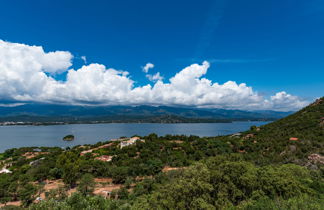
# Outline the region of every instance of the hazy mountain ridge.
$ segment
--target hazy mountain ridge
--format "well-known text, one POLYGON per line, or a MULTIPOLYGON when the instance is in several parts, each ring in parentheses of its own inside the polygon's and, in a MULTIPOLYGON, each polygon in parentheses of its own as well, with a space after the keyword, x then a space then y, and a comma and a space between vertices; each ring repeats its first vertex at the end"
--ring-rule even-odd
POLYGON ((159 118, 172 118, 171 122, 175 121, 180 122, 192 122, 198 119, 198 121, 220 121, 243 120, 275 120, 286 116, 292 112, 258 111, 245 111, 237 110, 215 109, 205 109, 182 107, 156 106, 82 106, 64 105, 42 104, 26 104, 21 106, 9 107, 0 107, 0 121, 29 121, 33 122, 56 121, 61 121, 65 122, 70 121, 94 121, 129 122, 144 122, 159 121, 159 118))

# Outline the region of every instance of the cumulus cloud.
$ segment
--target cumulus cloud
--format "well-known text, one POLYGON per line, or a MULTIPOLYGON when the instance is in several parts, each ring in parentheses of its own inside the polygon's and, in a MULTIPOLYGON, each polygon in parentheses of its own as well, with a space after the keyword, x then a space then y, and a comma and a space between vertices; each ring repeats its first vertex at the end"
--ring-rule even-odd
POLYGON ((143 72, 147 73, 150 71, 148 70, 154 68, 154 64, 150 63, 148 63, 143 67, 142 68, 143 72))
POLYGON ((299 97, 288 94, 284 91, 276 93, 274 96, 271 96, 271 102, 270 106, 272 109, 279 110, 288 110, 292 107, 296 107, 297 108, 306 106, 309 103, 306 101, 300 100, 299 97))
POLYGON ((149 80, 153 82, 161 80, 163 80, 163 76, 160 75, 160 72, 157 72, 157 73, 153 75, 149 74, 146 75, 146 76, 149 80))
POLYGON ((154 74, 150 74, 148 73, 150 69, 154 68, 154 64, 150 63, 148 63, 143 67, 142 68, 143 72, 147 75, 145 75, 150 81, 154 82, 159 81, 164 79, 163 76, 161 76, 160 72, 158 72, 154 74))
POLYGON ((13 43, 7 42, 0 40, 0 98, 11 98, 17 100, 33 100, 38 98, 50 84, 57 83, 57 82, 46 74, 47 73, 51 74, 60 73, 67 70, 72 65, 71 61, 73 57, 72 54, 66 51, 58 51, 45 53, 42 47, 36 46, 31 46, 23 44, 13 43))
MULTIPOLYGON (((44 52, 42 47, 6 42, 0 40, 0 100, 7 100, 19 102, 36 101, 55 103, 84 104, 127 105, 174 105, 215 108, 238 109, 248 110, 265 109, 279 110, 283 111, 299 109, 309 103, 297 97, 283 92, 277 93, 269 98, 265 98, 244 83, 238 84, 233 81, 229 81, 222 84, 209 80, 205 76, 210 66, 206 61, 201 64, 193 64, 185 68, 177 73, 166 82, 161 81, 163 78, 159 72, 149 77, 150 80, 155 81, 154 85, 149 84, 141 86, 135 86, 135 81, 131 79, 128 72, 109 68, 101 64, 92 63, 84 66, 79 69, 75 69, 71 68, 73 55, 67 51, 44 52), (66 81, 61 81, 55 80, 51 75, 63 72, 67 71, 66 81)), ((148 63, 143 69, 146 73, 155 65, 148 63)))

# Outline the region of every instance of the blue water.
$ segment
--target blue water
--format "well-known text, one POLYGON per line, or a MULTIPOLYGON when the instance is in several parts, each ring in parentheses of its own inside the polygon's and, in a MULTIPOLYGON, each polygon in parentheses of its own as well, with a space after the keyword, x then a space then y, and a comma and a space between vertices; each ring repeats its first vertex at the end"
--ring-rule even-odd
POLYGON ((95 143, 99 141, 105 141, 123 136, 129 137, 135 135, 139 135, 143 136, 151 133, 155 133, 159 135, 174 134, 179 134, 203 136, 209 136, 226 135, 237 132, 247 130, 253 125, 259 126, 270 122, 251 122, 215 123, 190 123, 168 124, 145 123, 139 124, 128 123, 96 124, 79 124, 63 125, 41 126, 0 126, 0 152, 10 148, 28 147, 35 146, 56 146, 63 147, 95 143), (71 142, 62 141, 63 136, 71 134, 75 135, 75 140, 71 142))

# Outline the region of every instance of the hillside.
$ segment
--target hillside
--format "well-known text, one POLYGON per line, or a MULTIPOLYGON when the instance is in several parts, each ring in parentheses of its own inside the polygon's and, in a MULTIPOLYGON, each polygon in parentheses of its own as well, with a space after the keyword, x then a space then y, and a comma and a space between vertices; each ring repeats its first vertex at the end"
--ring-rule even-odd
POLYGON ((309 140, 316 141, 324 140, 324 96, 313 103, 297 112, 286 117, 269 124, 262 127, 260 134, 271 137, 277 137, 281 138, 296 137, 300 139, 301 141, 305 141, 309 140))
POLYGON ((280 161, 289 162, 293 161, 298 162, 307 159, 309 155, 315 153, 324 154, 323 147, 324 149, 324 98, 320 98, 313 103, 297 112, 289 116, 258 128, 252 128, 250 131, 244 132, 245 138, 244 146, 241 147, 247 151, 247 152, 258 153, 262 152, 262 156, 270 158, 274 161, 280 161))
POLYGON ((64 149, 60 148, 27 148, 11 149, 0 155, 1 165, 4 171, 8 170, 11 172, 0 174, 0 202, 28 207, 35 210, 42 209, 288 209, 320 209, 324 206, 323 153, 323 126, 324 104, 322 98, 298 112, 275 122, 259 127, 252 126, 249 131, 227 136, 204 137, 177 135, 158 136, 154 134, 141 137, 127 138, 64 149), (38 203, 35 201, 38 196, 43 200, 38 203))

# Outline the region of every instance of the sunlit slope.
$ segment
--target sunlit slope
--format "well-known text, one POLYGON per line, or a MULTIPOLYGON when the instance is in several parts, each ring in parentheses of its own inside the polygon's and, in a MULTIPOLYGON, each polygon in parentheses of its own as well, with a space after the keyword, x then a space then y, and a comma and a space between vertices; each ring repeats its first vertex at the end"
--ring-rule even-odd
POLYGON ((277 160, 281 162, 299 161, 304 160, 311 154, 317 153, 323 155, 324 151, 324 99, 323 97, 306 107, 295 113, 272 123, 262 126, 259 128, 253 128, 249 131, 244 133, 242 147, 247 152, 251 152, 259 156, 269 158, 273 161, 277 160))

